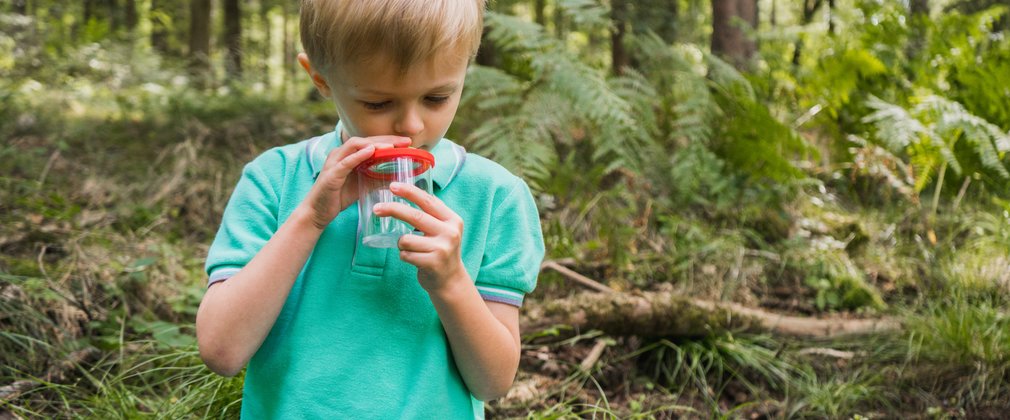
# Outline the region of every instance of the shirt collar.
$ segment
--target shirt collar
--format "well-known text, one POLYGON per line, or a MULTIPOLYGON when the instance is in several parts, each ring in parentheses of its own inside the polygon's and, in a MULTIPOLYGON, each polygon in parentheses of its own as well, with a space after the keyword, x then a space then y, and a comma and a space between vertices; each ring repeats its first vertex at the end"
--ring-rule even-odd
MULTIPOLYGON (((444 189, 458 173, 465 159, 465 150, 448 139, 442 138, 431 151, 435 159, 435 165, 432 170, 432 180, 439 189, 444 189)), ((341 131, 342 133, 342 123, 338 122, 333 132, 328 133, 310 140, 305 147, 313 174, 313 179, 315 179, 324 166, 326 158, 332 150, 342 145, 341 131)))

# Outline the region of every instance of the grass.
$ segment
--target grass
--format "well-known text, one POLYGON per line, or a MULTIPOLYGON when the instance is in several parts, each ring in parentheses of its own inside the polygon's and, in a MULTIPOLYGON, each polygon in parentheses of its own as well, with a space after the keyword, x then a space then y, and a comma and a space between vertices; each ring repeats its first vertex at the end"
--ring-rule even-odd
MULTIPOLYGON (((691 205, 684 209, 645 199, 641 192, 619 186, 602 193, 593 188, 609 181, 597 169, 548 185, 559 201, 543 202, 546 238, 554 257, 572 257, 590 267, 582 271, 623 289, 671 288, 690 295, 823 316, 888 313, 904 320, 902 333, 824 341, 715 332, 702 337, 669 337, 652 341, 565 330, 526 332, 520 381, 529 380, 531 397, 492 401, 488 411, 496 416, 541 419, 578 418, 714 418, 986 415, 988 408, 1010 407, 1010 320, 1005 309, 1009 300, 1010 226, 1005 203, 985 194, 969 195, 955 205, 944 201, 937 216, 926 217, 910 203, 891 200, 863 206, 834 184, 813 182, 793 195, 748 190, 695 148, 678 174, 698 174, 698 183, 670 187, 691 205), (590 370, 579 367, 596 340, 607 340, 606 351, 590 370), (851 352, 850 358, 803 355, 802 350, 817 347, 851 352)), ((0 179, 0 386, 27 380, 38 385, 14 400, 0 402, 0 409, 22 417, 143 418, 234 418, 240 406, 242 379, 217 377, 203 366, 193 345, 193 320, 203 289, 202 260, 240 166, 279 139, 298 139, 332 127, 325 104, 305 104, 253 93, 209 95, 173 85, 169 76, 152 79, 159 87, 129 84, 116 93, 94 82, 92 88, 59 93, 26 81, 0 80, 0 85, 0 179), (45 378, 46 371, 78 350, 94 347, 100 357, 71 366, 62 378, 45 378)), ((530 301, 563 298, 572 288, 561 278, 539 287, 530 301)))

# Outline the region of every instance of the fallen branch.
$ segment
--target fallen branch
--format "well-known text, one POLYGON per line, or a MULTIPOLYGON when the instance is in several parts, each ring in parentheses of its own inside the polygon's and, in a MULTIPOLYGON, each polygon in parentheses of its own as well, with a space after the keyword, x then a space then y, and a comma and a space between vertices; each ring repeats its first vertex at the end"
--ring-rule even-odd
POLYGON ((591 279, 572 270, 554 261, 545 261, 541 266, 541 271, 550 269, 555 271, 567 278, 593 290, 600 292, 608 293, 615 292, 615 290, 603 284, 591 279))
POLYGON ((595 344, 586 357, 580 364, 580 369, 584 371, 590 371, 602 355, 603 351, 608 346, 607 340, 601 338, 596 340, 595 344))
POLYGON ((822 348, 818 347, 816 348, 808 348, 800 350, 797 354, 800 355, 817 355, 836 358, 839 359, 848 360, 855 357, 855 353, 850 351, 844 351, 828 348, 822 348))
POLYGON ((4 386, 0 387, 0 404, 6 403, 15 399, 21 395, 45 383, 62 381, 70 371, 74 369, 80 364, 90 359, 99 354, 99 350, 93 347, 89 347, 72 352, 64 361, 49 367, 43 377, 33 380, 20 380, 4 386))
POLYGON ((687 336, 701 336, 724 330, 755 332, 767 332, 788 336, 831 337, 850 334, 862 334, 900 329, 900 324, 891 318, 871 319, 822 319, 781 315, 732 303, 714 302, 692 299, 670 292, 647 292, 625 293, 607 293, 581 293, 570 298, 544 303, 539 310, 525 311, 524 321, 527 327, 545 327, 558 324, 567 324, 582 330, 598 329, 609 335, 652 337, 687 336))

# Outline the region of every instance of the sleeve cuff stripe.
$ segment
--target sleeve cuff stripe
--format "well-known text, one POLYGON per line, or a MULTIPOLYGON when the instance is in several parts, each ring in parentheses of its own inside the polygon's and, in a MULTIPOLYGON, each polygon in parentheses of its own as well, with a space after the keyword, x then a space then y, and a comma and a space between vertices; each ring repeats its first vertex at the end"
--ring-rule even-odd
POLYGON ((208 285, 221 281, 225 280, 233 276, 238 273, 242 269, 238 268, 222 268, 210 274, 208 281, 208 285))
POLYGON ((486 301, 496 302, 501 303, 507 304, 512 306, 521 307, 522 305, 522 298, 518 299, 496 295, 481 293, 481 297, 486 301))
POLYGON ((487 286, 481 285, 476 285, 477 288, 481 295, 490 294, 514 299, 521 302, 523 298, 523 294, 512 290, 501 288, 487 286))

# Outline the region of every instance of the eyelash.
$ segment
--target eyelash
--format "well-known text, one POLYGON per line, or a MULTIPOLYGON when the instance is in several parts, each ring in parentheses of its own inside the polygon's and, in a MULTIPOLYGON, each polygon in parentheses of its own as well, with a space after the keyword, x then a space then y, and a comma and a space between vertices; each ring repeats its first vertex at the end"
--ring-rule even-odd
POLYGON ((449 96, 426 96, 425 100, 433 104, 441 104, 446 102, 449 98, 449 96))
MULTIPOLYGON (((391 103, 391 101, 377 102, 379 103, 367 102, 363 101, 362 103, 365 108, 371 110, 382 110, 391 103)), ((449 98, 449 96, 427 96, 423 99, 429 103, 435 105, 440 105, 446 102, 449 98)))

